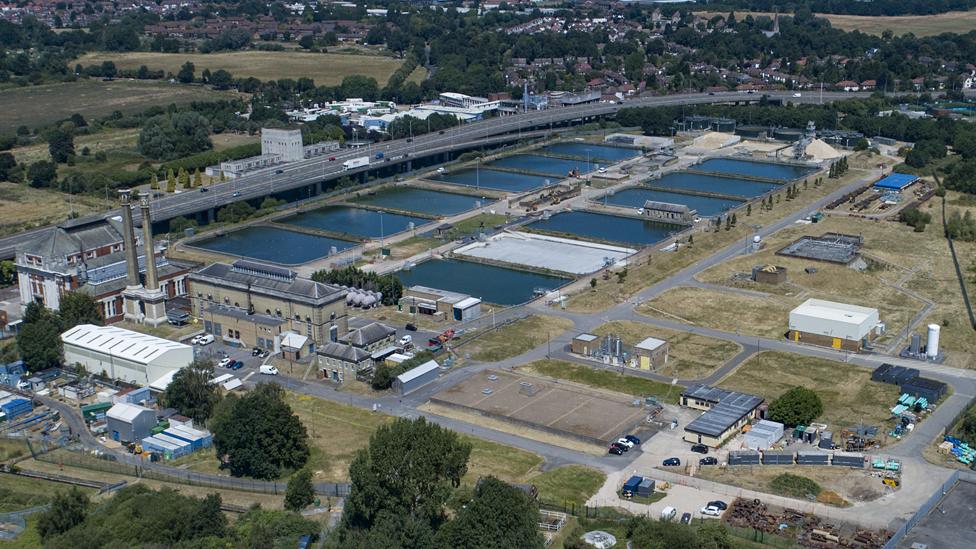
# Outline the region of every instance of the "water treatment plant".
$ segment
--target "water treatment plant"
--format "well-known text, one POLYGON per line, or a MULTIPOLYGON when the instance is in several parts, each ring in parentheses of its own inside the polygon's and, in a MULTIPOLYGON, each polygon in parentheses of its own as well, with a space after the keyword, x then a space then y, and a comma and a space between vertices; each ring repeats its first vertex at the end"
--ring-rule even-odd
POLYGON ((417 285, 464 293, 498 305, 520 304, 586 275, 626 265, 630 257, 643 251, 671 246, 712 225, 704 221, 728 215, 755 199, 770 195, 820 169, 815 164, 715 155, 705 159, 673 152, 671 143, 651 149, 572 139, 505 153, 478 157, 423 173, 418 179, 345 194, 323 205, 310 204, 244 228, 224 230, 185 242, 188 249, 296 266, 305 271, 346 264, 364 264, 382 272, 395 271, 405 286, 417 285))

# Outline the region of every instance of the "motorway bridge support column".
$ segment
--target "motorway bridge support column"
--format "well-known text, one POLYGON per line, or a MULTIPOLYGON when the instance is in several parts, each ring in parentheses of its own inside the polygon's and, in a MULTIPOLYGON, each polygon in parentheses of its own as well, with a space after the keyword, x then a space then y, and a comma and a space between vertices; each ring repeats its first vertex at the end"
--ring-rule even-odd
POLYGON ((216 214, 216 208, 210 208, 206 211, 207 223, 210 224, 215 222, 216 214))

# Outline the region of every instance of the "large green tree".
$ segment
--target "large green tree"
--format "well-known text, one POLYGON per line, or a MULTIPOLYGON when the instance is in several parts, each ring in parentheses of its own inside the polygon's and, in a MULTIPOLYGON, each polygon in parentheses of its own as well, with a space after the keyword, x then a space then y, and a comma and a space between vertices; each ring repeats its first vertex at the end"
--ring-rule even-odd
POLYGON ((242 397, 230 401, 227 407, 221 406, 216 409, 211 424, 216 452, 232 475, 267 479, 278 478, 284 470, 296 470, 304 466, 309 456, 308 436, 305 427, 284 400, 284 390, 280 385, 263 383, 242 397))
POLYGON ((36 371, 61 366, 62 362, 63 345, 60 338, 61 330, 60 321, 56 314, 37 302, 28 304, 24 314, 22 326, 16 337, 17 345, 19 351, 27 369, 31 371, 36 371))
POLYGON ((521 489, 491 477, 487 477, 479 481, 474 494, 474 498, 460 509, 454 519, 442 526, 437 535, 437 546, 455 549, 503 549, 511 547, 517 547, 525 549, 543 549, 544 543, 538 531, 539 512, 535 504, 521 489))
POLYGON ((793 387, 769 404, 768 413, 769 418, 789 426, 804 425, 808 424, 823 413, 823 405, 819 396, 812 390, 805 387, 793 387))
POLYGON ((286 490, 284 501, 284 508, 295 511, 300 511, 312 503, 315 497, 314 488, 312 481, 312 474, 309 469, 303 468, 297 472, 289 479, 286 490))
POLYGON ((471 445, 461 440, 457 434, 420 418, 413 420, 398 418, 392 423, 379 427, 370 438, 369 446, 359 451, 350 467, 351 490, 346 502, 342 523, 336 538, 343 547, 362 545, 373 530, 388 532, 381 540, 400 532, 394 540, 400 540, 401 546, 427 546, 437 529, 445 520, 443 508, 448 498, 466 472, 471 445))
POLYGON ((155 160, 170 160, 187 156, 211 149, 212 143, 209 136, 210 132, 210 122, 199 113, 192 111, 155 116, 146 121, 139 135, 138 144, 139 151, 144 155, 155 160))
POLYGON ((214 375, 214 368, 212 362, 207 359, 197 359, 188 366, 177 371, 162 396, 162 401, 166 406, 174 408, 184 415, 199 423, 203 423, 209 419, 220 398, 217 385, 212 382, 214 375))
POLYGON ((54 498, 49 509, 38 514, 36 528, 42 539, 46 540, 52 537, 65 532, 84 521, 88 511, 90 503, 88 497, 76 487, 72 486, 67 492, 58 492, 54 498))
POLYGON ((61 323, 61 330, 67 330, 81 324, 89 324, 102 325, 104 322, 101 307, 97 301, 90 295, 85 293, 72 291, 74 292, 67 292, 61 296, 59 307, 59 315, 61 323))
POLYGON ((57 127, 46 132, 44 136, 48 143, 48 149, 52 160, 56 163, 63 163, 68 161, 68 158, 75 154, 74 139, 72 132, 68 130, 57 127))

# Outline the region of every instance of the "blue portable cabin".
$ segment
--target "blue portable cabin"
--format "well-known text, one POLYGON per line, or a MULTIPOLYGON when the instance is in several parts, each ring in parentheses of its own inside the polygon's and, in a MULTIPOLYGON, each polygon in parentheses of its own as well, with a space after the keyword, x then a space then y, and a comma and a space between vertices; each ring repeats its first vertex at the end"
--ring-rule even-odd
POLYGON ((173 457, 176 458, 184 456, 193 453, 193 449, 190 443, 188 442, 174 437, 168 436, 164 433, 160 433, 152 436, 157 440, 172 444, 175 448, 173 453, 173 457))
POLYGON ((156 435, 144 438, 141 443, 144 452, 156 453, 163 456, 164 459, 169 460, 177 457, 180 447, 165 440, 157 438, 156 435))
POLYGON ((195 429, 181 425, 168 427, 163 433, 170 436, 190 443, 194 450, 209 448, 212 442, 212 435, 208 432, 195 429))
POLYGON ((621 493, 624 497, 630 497, 638 493, 639 486, 644 481, 643 477, 634 475, 636 476, 631 476, 623 486, 621 493))

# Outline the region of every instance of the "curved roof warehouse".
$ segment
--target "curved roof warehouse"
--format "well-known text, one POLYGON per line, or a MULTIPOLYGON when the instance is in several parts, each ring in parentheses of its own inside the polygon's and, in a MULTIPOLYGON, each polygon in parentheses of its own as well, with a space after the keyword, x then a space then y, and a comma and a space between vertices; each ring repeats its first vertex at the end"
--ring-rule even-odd
POLYGON ((192 363, 194 355, 192 346, 113 326, 97 326, 83 323, 65 332, 61 336, 64 347, 65 363, 70 364, 80 363, 90 372, 105 372, 109 377, 145 386, 156 380, 192 363))

